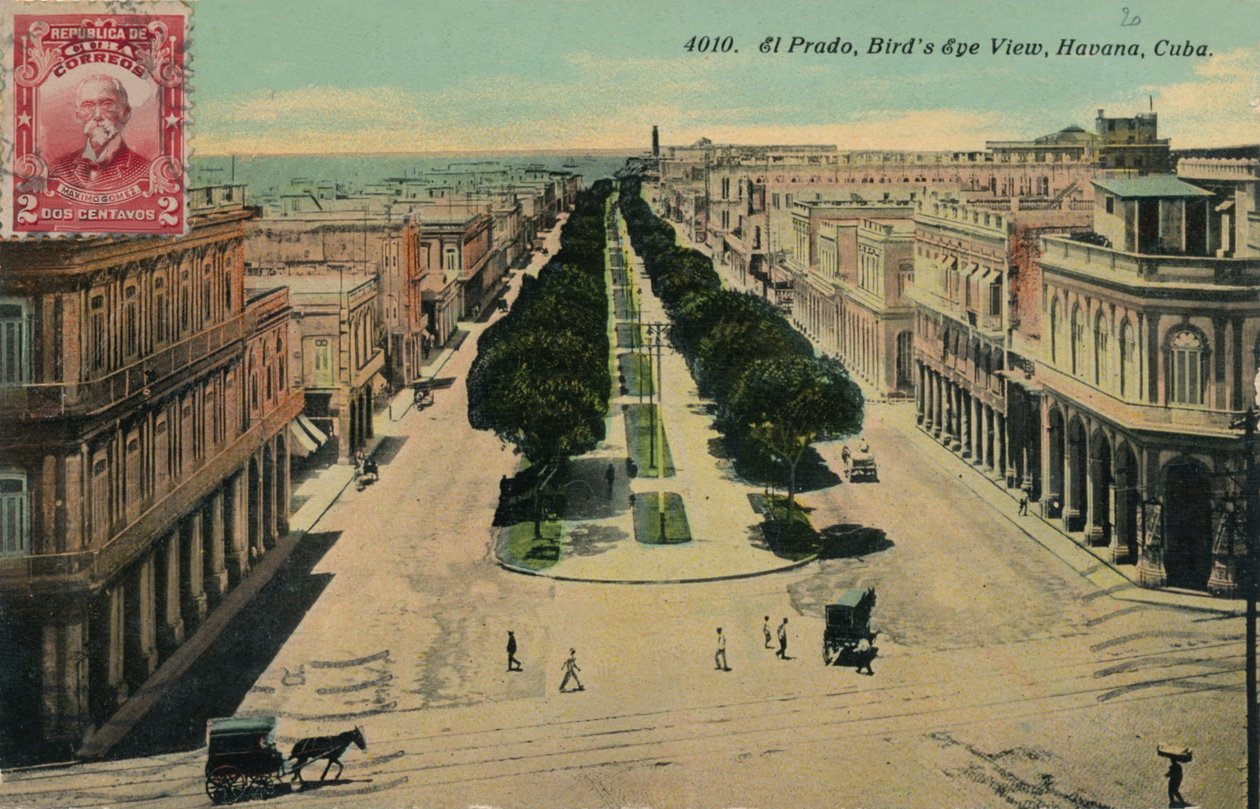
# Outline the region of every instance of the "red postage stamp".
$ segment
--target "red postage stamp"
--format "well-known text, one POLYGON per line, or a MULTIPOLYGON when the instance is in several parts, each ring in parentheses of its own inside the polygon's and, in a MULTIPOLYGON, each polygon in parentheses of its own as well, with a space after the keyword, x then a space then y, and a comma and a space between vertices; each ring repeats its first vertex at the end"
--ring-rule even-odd
POLYGON ((186 229, 186 15, 170 4, 153 5, 154 13, 145 13, 146 4, 132 4, 125 13, 112 13, 109 4, 86 4, 69 13, 53 4, 41 4, 48 13, 15 13, 11 21, 13 38, 6 87, 10 148, 3 234, 183 234, 186 229))

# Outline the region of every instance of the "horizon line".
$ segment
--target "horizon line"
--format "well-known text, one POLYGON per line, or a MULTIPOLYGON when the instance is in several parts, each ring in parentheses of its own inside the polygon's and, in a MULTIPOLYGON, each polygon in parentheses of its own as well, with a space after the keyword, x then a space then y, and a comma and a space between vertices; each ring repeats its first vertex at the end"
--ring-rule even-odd
MULTIPOLYGON (((257 151, 246 153, 220 152, 194 152, 190 158, 315 157, 442 157, 517 154, 526 155, 551 154, 581 157, 579 153, 609 155, 638 155, 650 152, 650 147, 645 149, 619 148, 578 148, 440 150, 422 151, 330 151, 326 152, 306 151, 281 152, 257 151)), ((709 145, 721 147, 758 148, 781 146, 835 146, 838 152, 935 152, 988 151, 983 147, 976 149, 940 148, 845 148, 839 144, 813 143, 743 143, 714 141, 709 145)), ((1260 141, 1214 145, 1170 147, 1169 152, 1202 150, 1260 149, 1260 141)), ((696 143, 686 144, 662 144, 660 148, 696 148, 696 143)))

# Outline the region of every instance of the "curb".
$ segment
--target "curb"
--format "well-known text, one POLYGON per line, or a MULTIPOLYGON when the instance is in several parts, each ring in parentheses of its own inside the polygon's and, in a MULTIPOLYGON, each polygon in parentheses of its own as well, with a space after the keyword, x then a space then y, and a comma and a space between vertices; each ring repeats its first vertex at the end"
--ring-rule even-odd
POLYGON ((709 577, 682 578, 676 579, 609 579, 556 575, 517 566, 503 560, 498 554, 496 547, 495 562, 500 568, 514 573, 559 581, 598 584, 631 585, 694 584, 739 580, 792 571, 817 561, 818 555, 814 554, 798 561, 779 567, 763 570, 709 577))

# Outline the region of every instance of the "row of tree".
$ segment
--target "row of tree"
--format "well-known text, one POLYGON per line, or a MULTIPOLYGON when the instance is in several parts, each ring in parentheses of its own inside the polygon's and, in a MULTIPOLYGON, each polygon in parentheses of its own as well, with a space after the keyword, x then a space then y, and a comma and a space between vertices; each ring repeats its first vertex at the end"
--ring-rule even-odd
POLYGON ((535 536, 541 536, 541 492, 572 458, 590 451, 604 438, 610 388, 607 290, 605 280, 606 233, 605 220, 608 198, 613 191, 612 181, 603 179, 578 195, 575 206, 561 233, 561 248, 536 277, 524 276, 519 296, 509 313, 484 331, 468 376, 468 417, 472 427, 491 431, 529 461, 533 475, 533 509, 535 536))
POLYGON ((861 429, 864 403, 861 391, 836 359, 816 356, 809 341, 794 329, 775 306, 760 297, 724 289, 710 259, 698 251, 677 246, 673 227, 654 215, 641 195, 638 177, 623 176, 619 207, 627 222, 633 247, 643 261, 654 291, 661 299, 671 320, 671 339, 690 365, 701 393, 717 404, 716 424, 736 453, 764 453, 782 464, 791 512, 797 485, 797 467, 812 443, 823 436, 853 434, 861 429))

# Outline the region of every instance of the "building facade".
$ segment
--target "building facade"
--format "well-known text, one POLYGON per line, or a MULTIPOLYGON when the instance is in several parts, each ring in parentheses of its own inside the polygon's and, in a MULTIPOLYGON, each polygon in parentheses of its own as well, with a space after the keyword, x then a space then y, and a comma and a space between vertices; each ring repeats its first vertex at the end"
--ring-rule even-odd
POLYGON ((288 383, 288 300, 283 291, 248 303, 243 289, 245 224, 253 212, 242 205, 243 186, 193 189, 189 234, 175 239, 114 240, 106 237, 0 243, 3 376, 0 382, 0 592, 4 607, 0 626, 6 658, 0 692, 5 719, 0 744, 6 757, 28 753, 37 741, 52 755, 89 751, 114 712, 200 627, 224 596, 287 529, 289 480, 288 424, 301 412, 304 397, 288 383))
POLYGON ((372 418, 376 392, 383 380, 385 356, 381 347, 383 328, 377 319, 378 282, 376 278, 322 276, 280 276, 250 277, 247 289, 254 295, 268 294, 277 286, 287 288, 294 311, 293 369, 300 377, 305 397, 305 416, 331 438, 336 447, 338 462, 349 462, 373 435, 372 418))
MULTIPOLYGON (((1237 424, 1256 397, 1254 382, 1260 362, 1260 305, 1254 292, 1260 281, 1260 252, 1253 249, 1260 223, 1250 215, 1250 230, 1240 247, 1227 203, 1240 196, 1254 203, 1258 177, 1235 177, 1226 198, 1170 175, 1096 181, 1095 226, 1087 241, 1056 237, 1043 239, 1044 333, 1035 378, 1041 387, 1042 511, 1083 543, 1105 547, 1118 564, 1133 564, 1143 586, 1173 586, 1230 595, 1237 591, 1236 570, 1243 549, 1241 524, 1244 451, 1237 424)), ((1202 161, 1196 169, 1209 175, 1215 169, 1202 161)))

